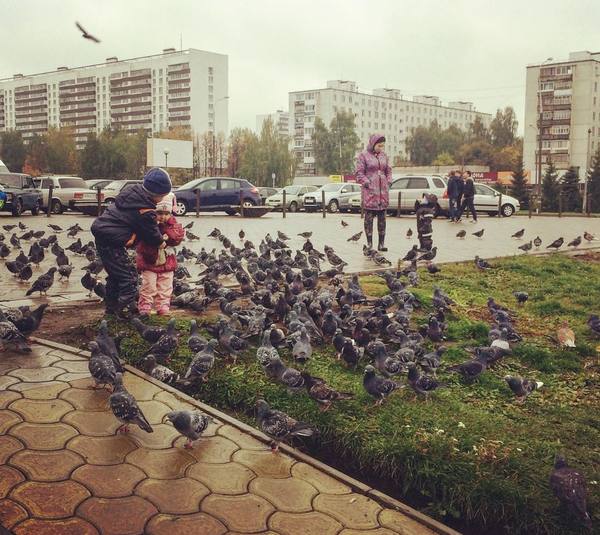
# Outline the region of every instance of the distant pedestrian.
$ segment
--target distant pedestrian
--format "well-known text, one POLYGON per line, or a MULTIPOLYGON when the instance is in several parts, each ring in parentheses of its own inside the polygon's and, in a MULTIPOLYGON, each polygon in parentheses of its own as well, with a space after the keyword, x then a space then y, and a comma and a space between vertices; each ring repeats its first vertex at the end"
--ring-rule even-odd
POLYGON ((392 178, 392 171, 387 156, 384 151, 385 147, 385 137, 380 134, 375 134, 370 137, 366 150, 359 154, 356 167, 356 180, 362 187, 362 204, 364 211, 364 228, 368 246, 371 250, 373 242, 373 219, 377 217, 378 243, 378 251, 387 251, 385 244, 386 222, 386 213, 389 203, 389 188, 392 178))
POLYGON ((419 243, 419 247, 418 251, 423 252, 431 251, 433 244, 432 234, 433 234, 432 222, 434 217, 435 208, 438 201, 437 196, 433 194, 424 194, 421 201, 417 200, 415 203, 415 211, 417 222, 417 232, 419 243))
POLYGON ((452 171, 448 180, 447 188, 449 203, 449 217, 452 222, 457 221, 459 209, 460 208, 459 199, 462 195, 464 183, 457 171, 452 171))
POLYGON ((463 193, 463 198, 459 213, 458 214, 458 221, 460 221, 463 213, 467 208, 471 212, 473 219, 473 223, 477 223, 477 213, 474 204, 475 186, 470 171, 466 171, 464 175, 465 179, 463 193))

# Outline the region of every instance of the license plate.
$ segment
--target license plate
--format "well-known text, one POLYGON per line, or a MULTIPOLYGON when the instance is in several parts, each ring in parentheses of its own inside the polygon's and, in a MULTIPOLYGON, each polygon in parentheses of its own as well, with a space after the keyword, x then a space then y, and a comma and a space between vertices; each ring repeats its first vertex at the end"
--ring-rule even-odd
POLYGON ((313 204, 315 202, 314 199, 306 198, 304 200, 305 205, 306 204, 313 204))

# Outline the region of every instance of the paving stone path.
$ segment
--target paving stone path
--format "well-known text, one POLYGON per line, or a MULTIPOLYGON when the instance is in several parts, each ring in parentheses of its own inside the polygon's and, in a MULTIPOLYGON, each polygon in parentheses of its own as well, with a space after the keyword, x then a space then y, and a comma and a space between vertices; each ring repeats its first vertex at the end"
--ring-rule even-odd
POLYGON ((129 367, 124 379, 125 386, 134 396, 155 430, 150 435, 134 427, 128 435, 114 435, 119 424, 107 407, 108 392, 89 390, 88 353, 38 339, 30 355, 3 354, 0 363, 0 524, 17 535, 226 535, 246 534, 279 535, 409 535, 458 534, 449 528, 285 445, 279 454, 270 453, 265 438, 259 431, 196 401, 129 367), (199 408, 215 416, 215 422, 191 451, 183 449, 184 440, 170 424, 161 423, 165 414, 175 408, 199 408))

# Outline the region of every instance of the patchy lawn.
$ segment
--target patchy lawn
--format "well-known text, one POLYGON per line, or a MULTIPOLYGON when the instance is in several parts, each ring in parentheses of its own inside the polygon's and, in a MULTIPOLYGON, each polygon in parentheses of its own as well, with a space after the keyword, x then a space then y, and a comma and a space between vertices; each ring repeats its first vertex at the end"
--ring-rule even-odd
MULTIPOLYGON (((547 257, 520 256, 495 262, 496 269, 481 273, 470 263, 443 265, 441 274, 431 275, 420 269, 421 285, 413 290, 425 306, 412 317, 415 329, 430 309, 433 286, 440 285, 457 303, 449 317, 448 348, 443 360, 445 365, 460 362, 469 357, 464 348, 486 343, 490 317, 485 303, 489 295, 516 313, 515 327, 525 338, 502 362, 471 385, 464 384, 456 374, 437 373, 446 384, 427 402, 415 399, 410 388, 399 391, 377 408, 362 387, 362 369, 348 370, 334 358, 330 349, 317 350, 306 368, 340 390, 355 392, 355 399, 339 403, 323 414, 306 394, 289 395, 285 389, 267 380, 250 350, 234 367, 225 361, 217 364, 208 381, 191 394, 252 424, 254 402, 259 396, 299 419, 313 423, 321 430, 318 440, 295 444, 322 458, 335 461, 336 465, 419 507, 424 512, 471 534, 569 534, 584 533, 551 493, 548 481, 555 453, 559 451, 588 478, 589 507, 596 524, 600 524, 600 415, 600 369, 598 362, 600 340, 590 339, 585 323, 589 314, 600 310, 600 263, 554 255, 547 257), (505 374, 520 374, 544 382, 543 389, 533 393, 523 405, 518 405, 503 378, 505 374), (558 350, 553 340, 559 320, 567 319, 577 335, 577 349, 558 350), (522 307, 517 306, 512 291, 527 290, 531 299, 522 307)), ((136 334, 123 344, 128 361, 137 363, 146 347, 136 334)), ((181 338, 181 349, 172 362, 172 367, 183 373, 190 359, 185 333, 181 338)), ((364 290, 376 297, 388 291, 380 277, 363 277, 364 290)), ((190 320, 178 316, 178 328, 187 332, 190 320)), ((290 352, 281 351, 282 359, 291 364, 290 352)))

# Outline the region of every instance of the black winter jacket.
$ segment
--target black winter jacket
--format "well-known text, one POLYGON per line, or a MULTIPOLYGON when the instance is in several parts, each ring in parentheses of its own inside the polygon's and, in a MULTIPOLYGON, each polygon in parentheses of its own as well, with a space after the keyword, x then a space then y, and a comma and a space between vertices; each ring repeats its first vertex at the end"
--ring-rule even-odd
POLYGON ((464 185, 463 193, 463 197, 466 198, 473 198, 475 194, 474 182, 472 178, 467 178, 464 185))
POLYGON ((464 185, 463 179, 459 177, 451 177, 448 181, 447 186, 447 190, 449 198, 458 198, 463 193, 464 185))
POLYGON ((130 247, 141 241, 152 246, 159 246, 163 240, 157 224, 156 213, 156 204, 153 200, 150 193, 145 190, 141 184, 136 184, 125 189, 116 197, 115 202, 108 207, 94 222, 91 227, 91 231, 98 243, 104 245, 125 246, 130 247))

